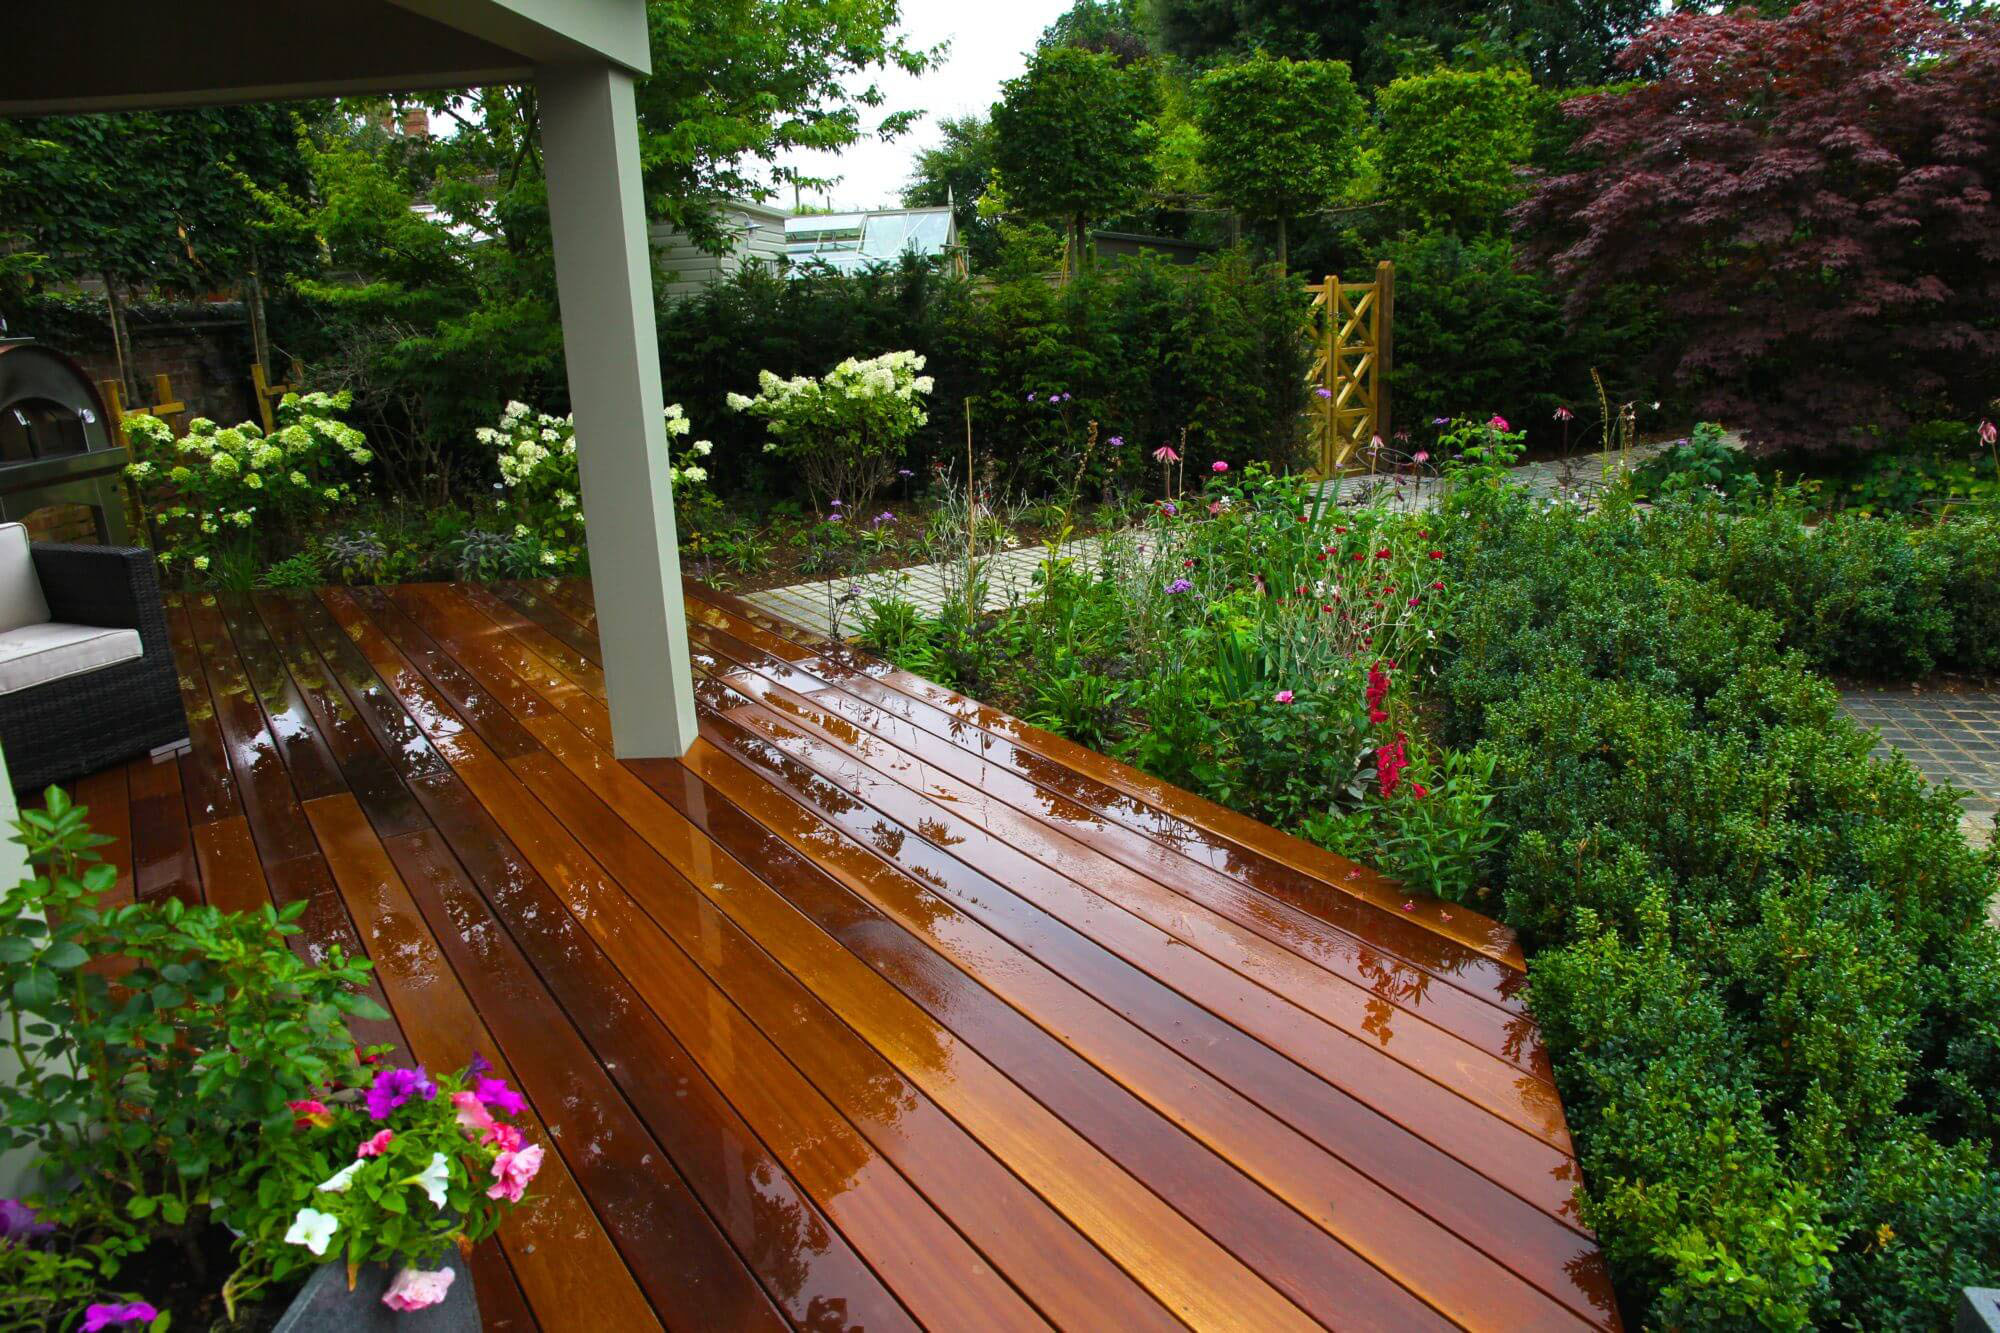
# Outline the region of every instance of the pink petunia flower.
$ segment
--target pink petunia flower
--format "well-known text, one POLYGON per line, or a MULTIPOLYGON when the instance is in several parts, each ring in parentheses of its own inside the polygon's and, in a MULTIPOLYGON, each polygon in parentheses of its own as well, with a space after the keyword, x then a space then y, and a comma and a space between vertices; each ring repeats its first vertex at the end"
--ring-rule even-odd
POLYGON ((382 1129, 357 1147, 356 1158, 379 1157, 385 1152, 393 1141, 395 1136, 392 1130, 382 1129))
POLYGON ((333 1114, 325 1104, 316 1099, 286 1101, 287 1108, 295 1113, 295 1128, 301 1130, 310 1127, 327 1128, 333 1123, 333 1114))
POLYGON ((501 1122, 495 1122, 492 1127, 485 1132, 484 1141, 488 1144, 497 1146, 501 1152, 519 1152, 524 1142, 521 1132, 514 1126, 501 1122))
POLYGON ((502 1152, 495 1160, 492 1170, 495 1183, 486 1191, 489 1198, 518 1202, 538 1172, 542 1162, 544 1150, 539 1143, 519 1150, 502 1152))
POLYGON ((435 1306, 444 1301, 455 1279, 455 1273, 453 1269, 427 1270, 404 1267, 395 1276, 382 1298, 382 1303, 397 1312, 410 1312, 435 1306))
POLYGON ((452 1102, 459 1126, 468 1133, 468 1137, 480 1138, 497 1123, 486 1107, 472 1091, 462 1091, 453 1095, 452 1102))
POLYGON ((1291 704, 1294 700, 1295 696, 1293 691, 1289 689, 1280 689, 1274 696, 1274 702, 1281 704, 1291 704))

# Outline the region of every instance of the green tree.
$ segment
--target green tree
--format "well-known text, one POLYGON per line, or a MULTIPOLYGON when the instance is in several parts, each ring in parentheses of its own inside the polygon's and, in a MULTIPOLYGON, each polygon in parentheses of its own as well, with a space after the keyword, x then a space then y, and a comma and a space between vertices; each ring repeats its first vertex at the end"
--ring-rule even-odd
POLYGON ((1527 161, 1533 148, 1538 101, 1527 73, 1517 70, 1438 70, 1397 79, 1376 92, 1381 128, 1377 159, 1382 191, 1395 216, 1407 226, 1447 228, 1465 234, 1496 230, 1503 224, 1505 211, 1522 193, 1518 167, 1527 161))
POLYGON ((1038 48, 1069 47, 1115 55, 1122 67, 1145 58, 1151 51, 1142 23, 1139 0, 1075 0, 1071 7, 1046 28, 1037 44, 1038 48))
MULTIPOLYGON (((910 47, 896 31, 901 20, 899 0, 650 0, 647 8, 653 73, 637 87, 643 165, 651 212, 712 247, 724 243, 716 205, 730 196, 772 197, 772 181, 811 190, 833 183, 779 160, 794 149, 839 150, 870 135, 863 119, 883 108, 885 97, 873 76, 890 68, 920 75, 942 54, 910 47)), ((899 110, 882 116, 872 134, 886 140, 904 134, 919 113, 899 110)))
POLYGON ((1351 171, 1364 108, 1346 65, 1335 61, 1296 61, 1262 54, 1208 71, 1197 84, 1196 115, 1202 137, 1201 160, 1212 188, 1239 214, 1275 224, 1278 262, 1282 269, 1288 265, 1288 227, 1291 218, 1329 206, 1351 171))
POLYGON ((970 262, 983 269, 996 258, 998 242, 993 223, 980 215, 979 202, 994 171, 994 134, 989 120, 976 115, 943 118, 939 123, 941 142, 936 146, 918 151, 911 178, 902 193, 902 203, 908 207, 940 207, 949 203, 954 207, 960 238, 967 245, 970 262))
POLYGON ((1069 233, 1069 255, 1080 258, 1088 220, 1115 214, 1137 202, 1153 181, 1145 131, 1148 108, 1147 84, 1118 67, 1114 56, 1058 46, 1034 53, 1024 74, 1003 84, 1003 98, 992 110, 995 161, 1011 202, 1031 215, 1059 222, 1069 233))
POLYGON ((17 249, 9 261, 18 288, 95 280, 107 288, 116 349, 122 364, 130 358, 121 309, 133 292, 198 294, 241 287, 311 251, 310 235, 276 224, 268 199, 299 194, 307 176, 297 145, 299 127, 324 113, 318 103, 27 119, 9 125, 0 182, 0 235, 11 236, 17 249))
POLYGON ((1449 54, 1482 30, 1486 0, 1349 0, 1344 4, 1319 0, 1152 0, 1148 10, 1156 49, 1201 64, 1262 50, 1295 58, 1345 60, 1365 87, 1380 84, 1415 63, 1428 63, 1449 54))

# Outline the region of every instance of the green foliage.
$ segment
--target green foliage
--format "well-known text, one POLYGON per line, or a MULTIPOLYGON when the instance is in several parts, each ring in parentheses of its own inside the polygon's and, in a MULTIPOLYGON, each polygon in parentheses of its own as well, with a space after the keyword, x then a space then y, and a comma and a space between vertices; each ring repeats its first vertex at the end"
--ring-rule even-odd
POLYGON ((1397 215, 1412 226, 1478 233, 1501 229, 1505 210, 1522 194, 1518 168, 1527 161, 1533 144, 1532 85, 1524 72, 1500 69, 1463 70, 1443 68, 1399 78, 1376 92, 1376 106, 1381 120, 1378 165, 1384 197, 1397 215))
POLYGON ((909 347, 925 357, 936 406, 909 441, 904 466, 923 476, 938 462, 963 467, 967 397, 981 458, 991 458, 1001 493, 1055 494, 1074 477, 1089 420, 1099 421, 1101 444, 1082 483, 1086 491, 1148 488, 1158 475, 1149 451, 1187 431, 1189 466, 1203 467, 1226 451, 1238 463, 1252 456, 1279 466, 1296 460, 1302 445, 1305 347, 1298 335, 1300 302, 1295 284, 1229 253, 1210 266, 1177 267, 1154 259, 1091 271, 1057 289, 1037 271, 1001 278, 976 299, 971 285, 914 262, 848 277, 826 274, 787 279, 753 270, 676 304, 660 328, 665 389, 712 432, 718 448, 710 462, 716 489, 737 494, 799 494, 802 480, 795 468, 776 469, 755 420, 726 410, 727 395, 748 390, 744 367, 765 367, 781 378, 823 373, 831 347, 863 356, 909 347))
POLYGON ((1279 223, 1279 263, 1286 262, 1285 226, 1291 218, 1330 206, 1350 174, 1364 108, 1346 65, 1335 61, 1294 61, 1261 54, 1209 70, 1197 83, 1196 116, 1201 134, 1201 160, 1209 181, 1226 205, 1245 216, 1279 223))
POLYGON ((1544 275, 1519 265, 1515 245, 1503 235, 1463 237, 1435 231, 1395 236, 1378 252, 1396 265, 1395 356, 1391 379, 1400 424, 1425 435, 1423 419, 1436 415, 1495 412, 1528 431, 1537 445, 1586 451, 1599 446, 1595 422, 1585 426, 1586 405, 1597 402, 1590 371, 1601 373, 1616 403, 1638 397, 1642 386, 1633 375, 1660 323, 1656 310, 1637 292, 1608 293, 1571 315, 1544 275), (1565 406, 1577 417, 1566 434, 1554 413, 1565 406))
POLYGON ((1859 519, 1809 534, 1783 495, 1746 514, 1699 495, 1671 500, 1643 519, 1617 496, 1595 515, 1486 488, 1460 493, 1443 520, 1460 595, 1439 666, 1449 737, 1495 756, 1498 816, 1513 829, 1499 873, 1508 917, 1531 945, 1532 1003, 1552 1052, 1585 1173, 1584 1218, 1599 1231, 1633 1321, 1686 1328, 1937 1327, 1959 1284, 2000 1274, 2000 1174, 1993 1157, 2000 1050, 2000 938, 1985 919, 2000 863, 1966 847, 1951 794, 1929 787, 1905 762, 1871 760, 1872 738, 1840 718, 1836 692, 1782 647, 1797 640, 1848 663, 1870 655, 1911 668, 1937 644, 1935 578, 1902 525, 1859 519), (1822 614, 1818 594, 1842 599, 1822 614))
POLYGON ((96 1246, 102 1280, 114 1280, 120 1264, 158 1239, 197 1225, 210 1210, 246 1217, 260 1175, 278 1168, 266 1132, 291 1125, 287 1104, 336 1079, 356 1062, 348 1017, 387 1017, 363 992, 369 965, 333 949, 319 965, 305 962, 287 945, 305 904, 238 915, 179 902, 102 904, 117 875, 93 850, 105 842, 59 788, 49 788, 45 808, 23 810, 18 828, 39 875, 9 890, 0 903, 0 983, 12 999, 7 1038, 21 1070, 0 1092, 0 1148, 32 1148, 44 1178, 67 1182, 62 1194, 44 1203, 44 1219, 96 1246))
POLYGON ((999 241, 997 223, 982 215, 979 204, 994 174, 994 132, 990 122, 979 115, 941 118, 938 124, 940 144, 917 152, 910 181, 902 190, 901 202, 908 207, 954 206, 960 240, 967 248, 970 267, 983 271, 997 260, 999 241))
POLYGON ((298 128, 323 114, 315 103, 41 118, 11 122, 0 141, 0 235, 13 235, 25 249, 8 260, 17 270, 32 253, 34 280, 110 279, 122 289, 138 283, 194 294, 231 286, 260 263, 274 272, 311 251, 310 237, 284 225, 266 206, 265 195, 294 197, 304 192, 307 177, 297 146, 298 128))
POLYGON ((1759 486, 1756 474, 1748 455, 1728 443, 1722 427, 1715 422, 1698 422, 1690 438, 1678 441, 1643 464, 1635 473, 1635 485, 1641 494, 1676 494, 1695 489, 1706 489, 1726 497, 1745 494, 1759 486))
POLYGON ((1078 247, 1088 219, 1116 214, 1135 202, 1150 183, 1150 165, 1142 130, 1148 111, 1145 80, 1120 69, 1115 58, 1070 47, 1053 47, 1035 52, 1024 74, 1003 84, 1003 99, 993 106, 994 159, 1011 203, 1031 215, 1063 224, 1078 247))
POLYGON ((1952 627, 1952 640, 1945 659, 1956 667, 1987 675, 2000 674, 2000 571, 2000 516, 1986 510, 1953 515, 1946 521, 1917 531, 1916 540, 1949 562, 1943 580, 1943 602, 1952 627))
POLYGON ((1340 854, 1393 875, 1413 889, 1455 902, 1479 902, 1507 832, 1493 812, 1493 755, 1479 750, 1430 752, 1420 749, 1403 775, 1406 786, 1386 796, 1374 790, 1354 811, 1329 811, 1304 819, 1299 834, 1340 854))

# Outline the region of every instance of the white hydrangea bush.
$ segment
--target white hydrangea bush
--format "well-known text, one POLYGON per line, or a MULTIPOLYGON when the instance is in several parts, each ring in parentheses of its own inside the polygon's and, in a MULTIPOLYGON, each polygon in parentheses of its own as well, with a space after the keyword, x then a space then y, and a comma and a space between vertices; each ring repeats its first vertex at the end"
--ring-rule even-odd
POLYGON ((151 416, 127 416, 123 424, 135 460, 125 468, 151 532, 159 564, 195 582, 211 571, 223 549, 295 548, 310 524, 352 505, 359 493, 361 473, 374 459, 363 432, 337 417, 351 407, 351 394, 287 393, 275 410, 276 427, 268 437, 255 422, 225 428, 205 417, 189 421, 186 435, 176 437, 167 421, 151 416))
MULTIPOLYGON (((495 426, 479 428, 478 441, 494 452, 500 479, 495 485, 496 501, 509 531, 528 553, 525 563, 552 575, 583 569, 587 558, 573 418, 540 413, 519 401, 508 402, 495 426)), ((708 473, 703 461, 712 454, 713 444, 704 438, 681 446, 675 442, 691 433, 691 424, 679 403, 667 405, 664 415, 670 455, 669 478, 679 509, 707 495, 708 473)))
POLYGON ((866 512, 894 475, 909 437, 927 422, 927 402, 935 381, 922 373, 927 361, 914 351, 903 350, 864 360, 849 357, 819 379, 803 376, 785 379, 768 370, 760 371, 756 396, 733 393, 726 398, 729 408, 763 418, 768 436, 765 451, 790 459, 800 467, 816 505, 827 506, 837 499, 852 512, 866 512))

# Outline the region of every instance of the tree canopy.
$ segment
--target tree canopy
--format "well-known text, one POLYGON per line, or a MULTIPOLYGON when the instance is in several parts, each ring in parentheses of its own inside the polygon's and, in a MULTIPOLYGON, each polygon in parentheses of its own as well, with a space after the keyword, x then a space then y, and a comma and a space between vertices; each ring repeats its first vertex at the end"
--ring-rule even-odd
POLYGON ((1034 53, 1024 74, 1003 84, 1003 98, 992 109, 995 160, 1011 204, 1032 216, 1062 223, 1070 233, 1072 253, 1079 254, 1088 219, 1116 214, 1139 200, 1152 178, 1144 131, 1148 108, 1148 85, 1142 78, 1120 69, 1114 56, 1057 46, 1034 53))
POLYGON ((1365 107, 1345 64, 1335 61, 1295 61, 1260 53, 1251 58, 1214 68, 1202 76, 1197 86, 1196 109, 1201 135, 1201 161, 1212 189, 1230 207, 1242 215, 1276 223, 1280 266, 1287 262, 1287 228, 1290 218, 1329 206, 1351 171, 1365 107))
POLYGON ((994 260, 997 243, 992 223, 980 215, 979 201, 994 173, 994 134, 989 120, 976 114, 959 117, 946 117, 939 122, 940 144, 918 152, 910 180, 902 192, 902 203, 909 207, 940 207, 950 203, 954 207, 960 238, 966 244, 971 262, 982 267, 994 260))

